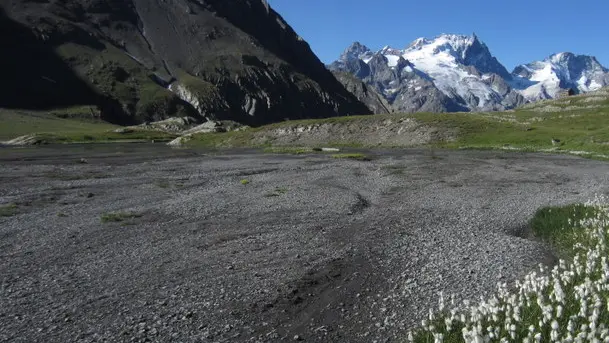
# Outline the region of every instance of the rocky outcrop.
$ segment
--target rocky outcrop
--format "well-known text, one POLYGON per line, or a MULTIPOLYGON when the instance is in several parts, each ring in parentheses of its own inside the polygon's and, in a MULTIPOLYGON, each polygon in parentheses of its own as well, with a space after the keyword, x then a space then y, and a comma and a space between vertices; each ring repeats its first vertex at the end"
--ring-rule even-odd
POLYGON ((375 114, 386 114, 394 112, 392 107, 383 96, 382 96, 373 88, 368 85, 364 82, 348 72, 338 72, 333 72, 335 76, 345 87, 349 91, 356 96, 358 100, 362 102, 375 114))
MULTIPOLYGON (((77 100, 106 107, 101 110, 103 118, 121 125, 162 120, 172 116, 186 116, 219 120, 232 120, 250 125, 257 125, 289 119, 365 114, 371 112, 341 85, 315 56, 309 47, 264 0, 172 0, 160 1, 138 0, 111 1, 101 0, 51 0, 47 1, 1 0, 0 4, 12 22, 16 23, 32 36, 29 45, 36 44, 52 52, 63 65, 66 73, 78 76, 86 88, 62 81, 62 76, 48 77, 57 82, 56 87, 75 94, 84 89, 91 89, 91 95, 77 100)), ((34 64, 31 58, 25 62, 15 61, 14 66, 17 70, 28 70, 34 64)), ((38 69, 32 77, 38 79, 48 75, 38 69)), ((35 95, 30 107, 43 106, 35 95)), ((26 87, 23 97, 31 97, 26 87)))
POLYGON ((199 123, 199 119, 192 117, 172 117, 164 120, 144 123, 139 125, 125 128, 120 128, 116 130, 138 130, 157 131, 161 131, 171 133, 182 133, 187 130, 190 129, 199 123))
POLYGON ((23 146, 38 145, 45 144, 45 143, 44 139, 37 135, 25 135, 13 139, 8 141, 2 142, 3 145, 10 146, 23 146))
POLYGON ((335 144, 351 144, 356 141, 363 146, 373 147, 378 146, 406 147, 417 146, 433 143, 455 141, 457 134, 456 129, 440 129, 411 118, 400 118, 385 116, 376 116, 370 120, 351 121, 336 123, 325 123, 282 125, 275 128, 268 128, 252 133, 251 141, 253 145, 269 143, 279 146, 317 146, 331 142, 335 144))

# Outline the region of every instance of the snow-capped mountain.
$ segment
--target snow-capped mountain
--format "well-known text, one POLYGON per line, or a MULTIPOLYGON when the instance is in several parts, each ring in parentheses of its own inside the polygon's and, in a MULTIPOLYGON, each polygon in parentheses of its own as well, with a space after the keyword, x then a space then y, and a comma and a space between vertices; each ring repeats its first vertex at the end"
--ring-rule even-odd
POLYGON ((422 111, 439 111, 500 110, 515 107, 525 101, 504 79, 511 78, 509 72, 491 54, 487 46, 479 40, 476 35, 468 36, 443 34, 433 39, 419 38, 402 50, 390 47, 386 47, 374 53, 360 43, 355 43, 342 54, 339 60, 330 65, 330 69, 348 71, 376 87, 379 92, 384 95, 397 110, 409 112, 422 111))
POLYGON ((578 93, 582 93, 596 90, 602 87, 609 85, 609 69, 605 68, 597 61, 595 57, 574 54, 566 52, 552 55, 542 61, 537 61, 516 67, 513 72, 514 78, 513 86, 521 88, 521 94, 523 94, 527 100, 535 101, 540 99, 555 98, 563 89, 572 89, 578 93))
POLYGON ((332 70, 349 72, 376 88, 396 110, 405 112, 432 111, 436 112, 501 110, 513 108, 529 101, 555 97, 564 89, 572 88, 579 92, 584 92, 596 89, 609 83, 609 73, 594 57, 574 55, 570 53, 556 54, 543 61, 519 66, 511 73, 491 54, 489 48, 474 34, 470 36, 449 34, 443 34, 432 39, 418 38, 403 49, 398 49, 387 46, 376 52, 357 42, 346 49, 339 59, 328 66, 332 70))

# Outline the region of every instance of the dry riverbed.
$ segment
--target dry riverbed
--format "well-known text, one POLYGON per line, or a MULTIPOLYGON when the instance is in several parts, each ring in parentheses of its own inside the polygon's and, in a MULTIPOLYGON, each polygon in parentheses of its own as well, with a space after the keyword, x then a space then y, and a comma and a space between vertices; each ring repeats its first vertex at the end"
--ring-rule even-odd
POLYGON ((300 340, 310 342, 401 342, 407 330, 417 324, 437 302, 439 292, 473 300, 493 291, 497 282, 512 282, 541 262, 552 263, 554 257, 547 247, 529 238, 526 223, 538 207, 585 201, 597 194, 609 194, 609 177, 607 163, 565 156, 484 151, 435 151, 416 149, 365 152, 372 160, 335 159, 328 155, 272 155, 249 150, 213 151, 174 149, 159 145, 134 144, 17 148, 0 148, 0 342, 268 342, 300 340))

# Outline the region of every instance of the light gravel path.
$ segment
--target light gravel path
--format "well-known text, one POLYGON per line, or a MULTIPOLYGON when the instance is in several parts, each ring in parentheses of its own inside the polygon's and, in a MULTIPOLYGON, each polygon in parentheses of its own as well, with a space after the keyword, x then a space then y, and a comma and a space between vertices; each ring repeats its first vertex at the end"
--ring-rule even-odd
POLYGON ((305 342, 401 342, 407 329, 418 323, 437 302, 438 292, 473 299, 493 291, 497 282, 510 282, 522 276, 541 262, 552 263, 553 257, 545 246, 528 238, 526 223, 538 207, 585 201, 597 194, 609 194, 608 164, 574 157, 500 152, 458 151, 399 150, 370 152, 373 161, 337 160, 325 155, 271 155, 248 151, 210 152, 168 149, 146 145, 15 149, 0 148, 0 204, 18 203, 18 215, 0 218, 0 342, 260 342, 293 341, 296 335, 305 342), (116 211, 132 211, 140 216, 122 223, 101 223, 101 215, 116 211))

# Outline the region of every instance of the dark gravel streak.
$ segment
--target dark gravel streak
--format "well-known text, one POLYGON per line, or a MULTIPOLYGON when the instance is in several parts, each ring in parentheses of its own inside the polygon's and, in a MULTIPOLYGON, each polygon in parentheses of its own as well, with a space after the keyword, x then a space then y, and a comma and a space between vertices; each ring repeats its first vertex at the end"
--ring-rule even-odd
POLYGON ((402 150, 372 152, 373 161, 342 160, 320 155, 295 156, 262 154, 249 151, 206 152, 135 145, 16 149, 0 149, 0 204, 17 203, 17 215, 0 218, 0 342, 270 342, 299 339, 308 342, 401 342, 407 329, 418 323, 437 302, 438 292, 473 299, 493 291, 497 282, 512 282, 542 262, 552 262, 552 254, 541 244, 526 238, 526 223, 538 207, 589 200, 594 194, 609 194, 609 169, 605 163, 563 156, 493 152, 402 150), (111 212, 131 212, 138 215, 120 222, 102 222, 101 215, 111 212))

